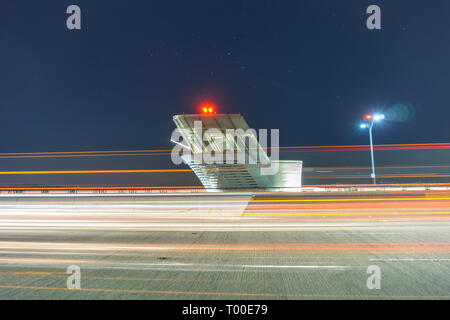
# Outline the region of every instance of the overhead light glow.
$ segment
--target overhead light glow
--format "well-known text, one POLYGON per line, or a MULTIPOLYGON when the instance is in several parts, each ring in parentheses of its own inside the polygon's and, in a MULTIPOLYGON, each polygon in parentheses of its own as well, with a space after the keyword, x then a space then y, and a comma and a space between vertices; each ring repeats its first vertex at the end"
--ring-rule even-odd
POLYGON ((373 119, 376 121, 379 121, 384 119, 386 117, 382 114, 378 114, 374 115, 373 119))

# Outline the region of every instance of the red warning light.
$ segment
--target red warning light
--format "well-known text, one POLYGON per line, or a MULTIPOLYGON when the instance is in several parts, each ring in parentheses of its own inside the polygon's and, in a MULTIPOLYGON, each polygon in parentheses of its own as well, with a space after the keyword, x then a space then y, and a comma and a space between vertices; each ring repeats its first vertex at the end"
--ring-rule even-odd
POLYGON ((370 114, 366 114, 364 117, 365 120, 371 120, 373 116, 370 114))
POLYGON ((215 109, 214 107, 210 105, 206 105, 201 108, 203 113, 206 114, 211 114, 215 113, 215 109))

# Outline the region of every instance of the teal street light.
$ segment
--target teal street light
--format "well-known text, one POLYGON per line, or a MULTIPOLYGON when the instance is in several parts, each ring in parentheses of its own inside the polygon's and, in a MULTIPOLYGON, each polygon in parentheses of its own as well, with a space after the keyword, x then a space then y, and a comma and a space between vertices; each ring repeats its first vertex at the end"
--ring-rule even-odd
POLYGON ((360 129, 364 129, 368 128, 369 130, 370 145, 371 157, 372 170, 371 177, 373 180, 374 185, 376 185, 376 181, 375 168, 374 161, 373 144, 372 131, 374 123, 382 120, 386 117, 382 114, 368 114, 364 115, 364 122, 360 124, 360 129))

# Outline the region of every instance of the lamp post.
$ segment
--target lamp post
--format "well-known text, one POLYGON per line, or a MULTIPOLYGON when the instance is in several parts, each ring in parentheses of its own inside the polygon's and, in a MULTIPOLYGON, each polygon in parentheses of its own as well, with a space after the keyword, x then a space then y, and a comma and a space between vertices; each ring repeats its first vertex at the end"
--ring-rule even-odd
POLYGON ((376 181, 375 166, 374 161, 373 144, 372 131, 374 123, 382 120, 386 117, 382 114, 377 114, 373 115, 371 114, 367 114, 363 117, 365 122, 360 124, 360 128, 364 129, 367 128, 369 129, 370 148, 371 156, 371 162, 372 168, 371 177, 373 180, 374 185, 376 185, 376 181))

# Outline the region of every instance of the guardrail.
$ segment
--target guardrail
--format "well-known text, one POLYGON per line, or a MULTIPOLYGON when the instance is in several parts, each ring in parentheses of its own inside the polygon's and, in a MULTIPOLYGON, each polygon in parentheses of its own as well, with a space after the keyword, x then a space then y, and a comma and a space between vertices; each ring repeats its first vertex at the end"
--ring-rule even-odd
MULTIPOLYGON (((201 188, 179 188, 173 189, 167 188, 163 189, 145 188, 146 187, 138 188, 81 188, 59 187, 55 188, 47 187, 43 188, 35 187, 29 188, 0 188, 0 194, 165 194, 188 193, 204 193, 209 192, 205 189, 201 188)), ((275 190, 277 189, 265 190, 227 190, 226 193, 239 192, 268 193, 282 193, 315 192, 332 192, 337 193, 360 192, 380 192, 425 191, 450 191, 450 185, 445 185, 431 184, 429 185, 397 185, 393 186, 387 185, 371 186, 367 185, 361 186, 328 186, 312 187, 306 186, 298 190, 287 191, 286 189, 275 190)))
POLYGON ((423 186, 377 186, 339 187, 308 187, 302 188, 302 192, 391 192, 396 191, 394 192, 409 191, 450 191, 450 186, 439 186, 425 185, 423 186))
POLYGON ((81 189, 83 190, 66 188, 49 189, 31 188, 30 189, 22 188, 18 189, 14 188, 9 189, 4 189, 0 190, 0 194, 155 194, 178 193, 183 193, 187 192, 192 193, 203 193, 207 191, 203 189, 131 189, 98 189, 94 188, 90 189, 81 189))

